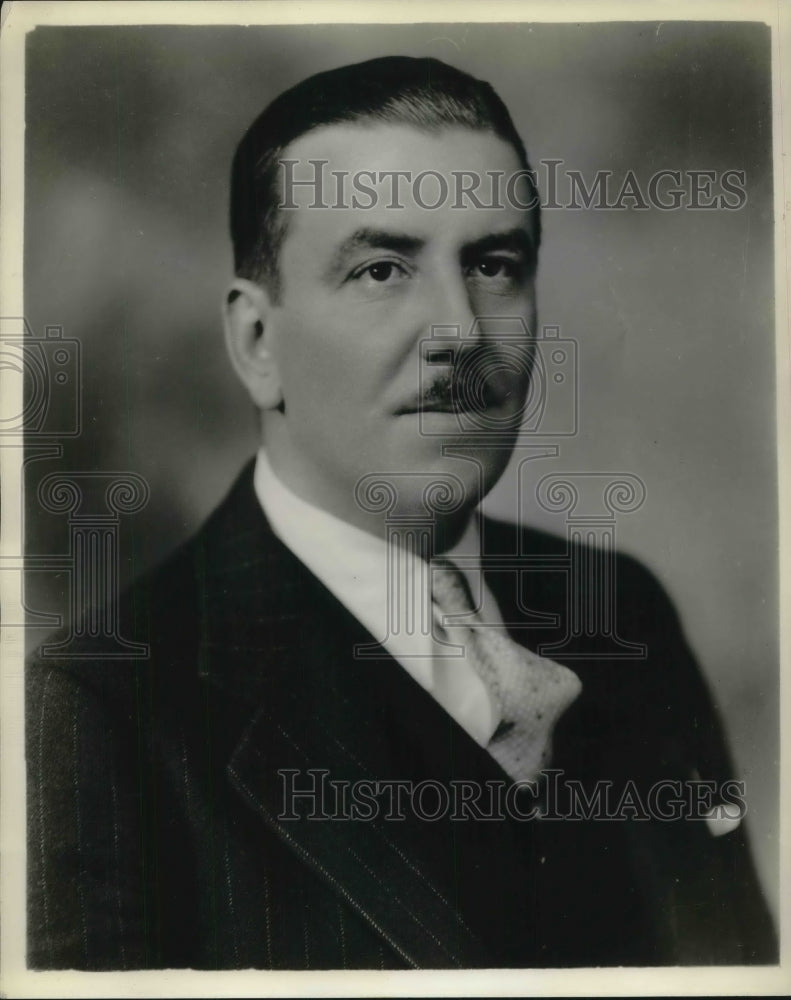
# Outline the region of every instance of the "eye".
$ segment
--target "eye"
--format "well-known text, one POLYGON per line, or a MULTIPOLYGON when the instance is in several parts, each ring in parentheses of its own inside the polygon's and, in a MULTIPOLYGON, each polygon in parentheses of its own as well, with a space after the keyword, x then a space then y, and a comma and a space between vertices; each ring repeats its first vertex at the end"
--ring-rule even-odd
POLYGON ((505 258, 485 258, 476 262, 470 269, 473 274, 477 273, 486 278, 511 278, 516 276, 517 270, 517 263, 511 259, 505 258))
POLYGON ((347 280, 368 289, 385 288, 398 285, 410 276, 407 269, 402 263, 392 260, 376 260, 357 268, 351 273, 347 280))
POLYGON ((395 270, 395 266, 392 262, 386 261, 384 262, 379 262, 369 266, 364 273, 367 273, 373 281, 380 283, 388 282, 395 270))

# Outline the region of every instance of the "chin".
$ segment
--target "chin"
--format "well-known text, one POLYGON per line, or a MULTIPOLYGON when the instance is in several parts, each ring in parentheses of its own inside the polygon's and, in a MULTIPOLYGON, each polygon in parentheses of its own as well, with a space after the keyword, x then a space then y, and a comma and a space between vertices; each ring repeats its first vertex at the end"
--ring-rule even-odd
POLYGON ((357 481, 358 499, 366 509, 370 498, 371 507, 381 505, 392 515, 415 518, 460 516, 471 511, 501 478, 510 458, 513 441, 507 440, 495 450, 488 443, 468 434, 440 434, 422 437, 418 442, 411 432, 409 438, 389 442, 374 455, 366 453, 364 462, 358 463, 359 475, 357 481))
POLYGON ((463 499, 459 506, 462 511, 469 512, 491 491, 503 475, 508 465, 511 454, 511 449, 496 450, 488 449, 475 442, 466 442, 457 445, 451 455, 443 455, 431 471, 435 474, 437 487, 444 482, 453 482, 454 495, 463 494, 463 499))

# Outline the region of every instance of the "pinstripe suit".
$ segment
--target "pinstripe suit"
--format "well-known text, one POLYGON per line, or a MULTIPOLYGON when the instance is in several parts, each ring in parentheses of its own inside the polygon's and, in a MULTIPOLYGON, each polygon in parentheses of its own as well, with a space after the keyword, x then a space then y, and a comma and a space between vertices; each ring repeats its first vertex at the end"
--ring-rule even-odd
MULTIPOLYGON (((326 769, 334 779, 503 780, 499 766, 383 651, 380 660, 355 661, 350 650, 372 637, 271 533, 254 496, 250 467, 199 534, 122 600, 123 634, 152 644, 146 662, 34 659, 28 667, 27 747, 28 767, 29 965, 40 968, 365 968, 774 962, 775 938, 740 831, 714 840, 701 823, 529 821, 367 821, 283 820, 281 769, 326 769)), ((716 718, 671 608, 655 582, 638 565, 623 559, 618 568, 621 634, 648 644, 647 662, 573 661, 584 691, 556 730, 554 766, 581 780, 633 780, 643 788, 660 778, 727 777, 729 765, 716 718)), ((556 573, 525 576, 522 600, 538 612, 565 614, 564 582, 556 573)), ((513 577, 488 580, 508 621, 518 614, 513 577)), ((486 551, 515 552, 515 529, 486 524, 486 551)), ((556 551, 559 541, 532 532, 522 540, 529 552, 556 551)), ((513 631, 518 642, 552 641, 552 629, 513 631)))

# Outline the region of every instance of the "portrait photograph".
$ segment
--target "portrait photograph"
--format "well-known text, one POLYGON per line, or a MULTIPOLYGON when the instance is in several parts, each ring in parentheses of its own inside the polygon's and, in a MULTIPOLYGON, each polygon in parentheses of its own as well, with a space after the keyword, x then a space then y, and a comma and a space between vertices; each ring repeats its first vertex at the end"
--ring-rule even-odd
POLYGON ((787 992, 788 869, 783 747, 788 467, 787 123, 779 116, 790 20, 783 4, 313 4, 10 3, 3 8, 2 389, 2 991, 9 996, 508 995, 787 992))

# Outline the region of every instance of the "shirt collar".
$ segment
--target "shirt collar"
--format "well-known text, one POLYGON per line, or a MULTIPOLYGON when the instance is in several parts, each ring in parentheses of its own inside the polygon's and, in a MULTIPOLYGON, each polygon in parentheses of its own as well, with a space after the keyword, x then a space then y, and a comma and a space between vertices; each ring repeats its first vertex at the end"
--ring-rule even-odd
MULTIPOLYGON (((274 533, 372 635, 371 656, 380 656, 382 647, 482 745, 486 745, 499 721, 491 697, 475 669, 461 659, 450 676, 434 667, 435 648, 431 625, 433 613, 428 566, 420 557, 410 555, 399 545, 390 553, 387 541, 348 523, 295 495, 276 475, 263 448, 258 453, 254 478, 255 492, 274 533), (390 607, 395 593, 401 620, 390 607), (413 617, 408 622, 403 616, 407 607, 413 617), (393 560, 399 560, 398 572, 393 573, 393 560)), ((480 538, 477 516, 471 517, 458 543, 443 556, 459 560, 459 567, 467 576, 473 598, 490 624, 503 624, 495 600, 483 582, 480 570, 480 538)), ((366 655, 358 646, 354 655, 366 655)))
MULTIPOLYGON (((388 545, 384 539, 354 526, 299 497, 275 474, 265 450, 261 447, 257 456, 254 481, 256 493, 274 533, 384 646, 426 687, 430 687, 431 641, 419 628, 411 634, 402 633, 395 642, 388 642, 388 545)), ((461 568, 467 575, 473 595, 480 595, 480 537, 477 517, 472 516, 455 546, 445 554, 447 558, 464 557, 461 568)), ((430 596, 427 592, 425 614, 431 614, 430 596)))

